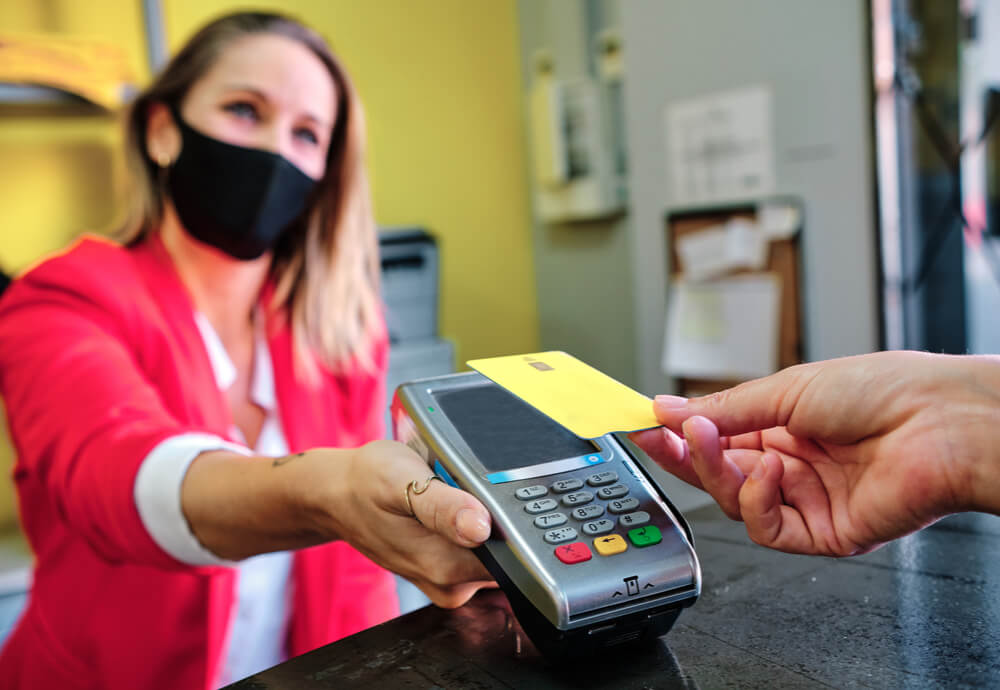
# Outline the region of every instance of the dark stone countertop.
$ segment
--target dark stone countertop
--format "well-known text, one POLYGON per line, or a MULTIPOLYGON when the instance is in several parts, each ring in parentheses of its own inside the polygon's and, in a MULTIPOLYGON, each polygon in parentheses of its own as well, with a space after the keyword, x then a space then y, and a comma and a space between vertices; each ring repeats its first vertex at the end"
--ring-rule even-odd
POLYGON ((741 524, 728 521, 714 505, 688 513, 703 571, 703 595, 655 645, 634 649, 614 648, 568 666, 553 666, 540 657, 520 630, 500 591, 482 592, 466 605, 453 611, 427 607, 296 658, 230 686, 243 689, 393 688, 612 688, 624 690, 644 688, 896 687, 1000 687, 1000 518, 978 514, 957 515, 868 555, 842 560, 781 554, 750 543, 741 524))

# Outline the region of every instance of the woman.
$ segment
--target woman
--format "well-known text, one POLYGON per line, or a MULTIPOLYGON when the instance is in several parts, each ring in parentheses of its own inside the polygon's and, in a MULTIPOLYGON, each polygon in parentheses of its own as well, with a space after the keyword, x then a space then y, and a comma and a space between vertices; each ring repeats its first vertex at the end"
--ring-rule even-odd
POLYGON ((418 496, 405 487, 430 475, 427 465, 406 447, 380 439, 387 340, 378 298, 376 243, 364 167, 362 110, 346 74, 316 33, 285 17, 248 13, 221 18, 202 29, 128 111, 126 148, 137 190, 124 246, 91 238, 42 263, 13 284, 0 306, 0 385, 19 459, 15 471, 23 525, 37 557, 30 604, 0 657, 0 686, 9 687, 117 688, 208 687, 230 681, 396 615, 393 581, 383 566, 414 580, 438 605, 459 606, 490 578, 469 550, 489 534, 489 514, 473 497, 434 481, 418 496))

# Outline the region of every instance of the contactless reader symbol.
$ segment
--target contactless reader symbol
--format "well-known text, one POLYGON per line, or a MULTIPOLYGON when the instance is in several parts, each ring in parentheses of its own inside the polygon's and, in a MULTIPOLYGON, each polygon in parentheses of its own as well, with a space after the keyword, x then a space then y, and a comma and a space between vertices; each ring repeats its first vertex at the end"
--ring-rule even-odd
POLYGON ((627 588, 627 592, 629 596, 635 596, 639 594, 638 576, 632 576, 622 579, 625 583, 627 588))

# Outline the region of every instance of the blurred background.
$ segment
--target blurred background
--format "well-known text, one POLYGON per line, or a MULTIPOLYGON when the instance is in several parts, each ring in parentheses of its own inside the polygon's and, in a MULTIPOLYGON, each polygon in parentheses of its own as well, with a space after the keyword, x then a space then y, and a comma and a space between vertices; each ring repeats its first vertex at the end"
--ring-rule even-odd
MULTIPOLYGON (((957 353, 1000 351, 1000 168, 1000 136, 993 125, 1000 108, 1000 0, 311 0, 254 3, 252 7, 294 14, 323 33, 352 75, 368 112, 370 165, 377 221, 383 229, 383 267, 394 342, 391 382, 463 368, 469 358, 563 349, 645 393, 703 392, 798 362, 900 347, 957 353)), ((112 233, 124 210, 117 111, 174 49, 210 18, 248 5, 225 0, 8 0, 0 4, 0 269, 13 276, 85 232, 112 233)), ((0 488, 0 586, 0 608, 23 594, 30 556, 19 537, 12 483, 5 477, 0 488)), ((8 442, 1 443, 0 462, 7 478, 14 463, 8 442)), ((681 509, 703 499, 684 494, 681 509)))

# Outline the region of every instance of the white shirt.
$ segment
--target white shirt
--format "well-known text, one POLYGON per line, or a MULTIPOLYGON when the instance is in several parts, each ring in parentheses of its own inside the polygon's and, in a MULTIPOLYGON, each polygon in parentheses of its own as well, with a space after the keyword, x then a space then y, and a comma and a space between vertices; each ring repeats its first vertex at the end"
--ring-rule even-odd
MULTIPOLYGON (((134 495, 140 517, 154 541, 176 559, 191 565, 221 565, 237 568, 236 609, 230 619, 220 684, 228 684, 286 660, 285 644, 291 593, 290 581, 292 557, 289 552, 268 553, 237 562, 220 559, 202 546, 192 532, 181 510, 181 484, 192 461, 202 452, 224 449, 247 455, 278 457, 289 454, 278 414, 271 358, 264 334, 258 330, 255 337, 254 360, 250 390, 251 400, 265 411, 265 418, 253 453, 244 445, 233 444, 215 435, 195 433, 176 436, 159 443, 143 461, 135 481, 134 495)), ((235 382, 237 371, 210 322, 201 314, 195 314, 195 320, 210 360, 217 385, 223 393, 235 382)), ((243 440, 243 434, 234 425, 230 436, 243 440)))

